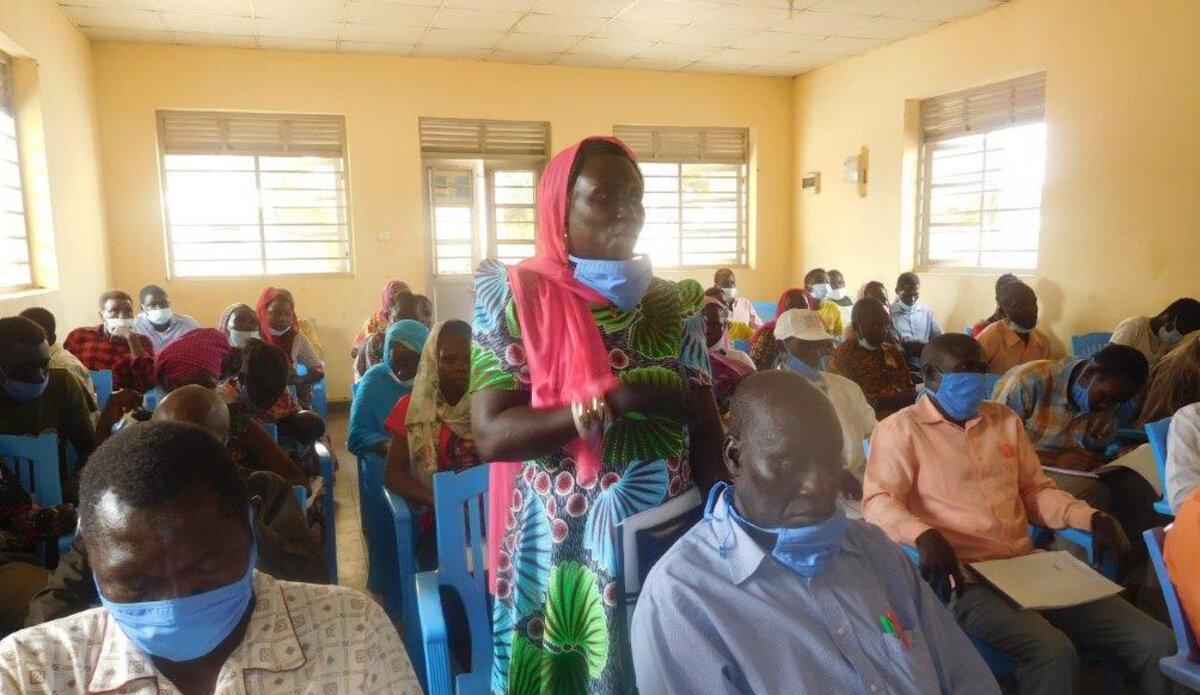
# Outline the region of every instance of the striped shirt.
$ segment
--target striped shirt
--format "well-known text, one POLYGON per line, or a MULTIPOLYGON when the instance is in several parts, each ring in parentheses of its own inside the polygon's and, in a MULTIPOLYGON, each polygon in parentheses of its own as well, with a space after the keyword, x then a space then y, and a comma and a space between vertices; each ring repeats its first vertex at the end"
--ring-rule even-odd
POLYGON ((1070 396, 1071 376, 1087 362, 1087 358, 1068 357, 1057 360, 1038 360, 1020 365, 1007 372, 996 387, 991 400, 1006 404, 1024 420, 1026 431, 1036 450, 1057 451, 1078 448, 1102 455, 1114 439, 1117 427, 1119 406, 1095 413, 1083 413, 1070 396))

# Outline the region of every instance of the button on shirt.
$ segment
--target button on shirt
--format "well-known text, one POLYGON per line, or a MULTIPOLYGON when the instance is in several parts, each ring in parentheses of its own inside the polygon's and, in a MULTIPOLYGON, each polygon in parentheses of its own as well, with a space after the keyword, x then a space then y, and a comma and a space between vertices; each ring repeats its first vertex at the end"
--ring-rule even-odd
POLYGON ((150 339, 135 333, 130 337, 140 341, 144 351, 142 357, 134 357, 126 340, 109 336, 104 330, 104 325, 93 327, 82 327, 72 330, 63 343, 64 348, 76 356, 83 365, 92 371, 111 370, 113 374, 113 385, 116 390, 128 388, 144 392, 154 387, 153 377, 154 353, 150 339))
POLYGON ((640 695, 866 695, 876 693, 899 695, 999 694, 998 686, 975 649, 900 550, 875 528, 853 519, 839 548, 821 573, 808 581, 777 561, 728 516, 726 492, 711 514, 676 543, 650 572, 634 613, 631 638, 640 695), (906 649, 897 637, 883 632, 879 615, 893 610, 913 645, 906 649))
MULTIPOLYGON (((378 605, 361 594, 343 587, 285 582, 256 572, 254 576, 255 605, 243 640, 221 668, 213 695, 344 695, 420 695, 421 690, 394 627, 378 605)), ((157 670, 150 656, 135 647, 103 608, 96 608, 10 635, 0 642, 0 691, 6 695, 120 693, 131 695, 179 695, 179 689, 157 670)))
POLYGON ((943 333, 931 309, 924 305, 919 303, 909 308, 898 300, 892 303, 890 309, 893 324, 903 341, 914 341, 927 342, 931 339, 943 333))
POLYGON ((1043 473, 1039 459, 1025 434, 1021 420, 1007 406, 983 401, 976 417, 960 426, 946 419, 927 396, 878 424, 873 437, 864 488, 864 519, 882 528, 894 541, 914 546, 916 538, 931 528, 941 532, 963 563, 1022 556, 1035 550, 1027 528, 1030 522, 1058 530, 1069 526, 1090 531, 1094 509, 1058 487, 1043 473))
POLYGON ((143 313, 135 317, 134 332, 145 336, 151 340, 156 353, 183 335, 199 327, 198 322, 193 318, 184 314, 174 314, 165 330, 159 331, 143 313))
POLYGON ((1014 367, 1031 361, 1050 359, 1050 344, 1046 336, 1036 328, 1029 333, 1026 340, 1009 326, 1007 321, 998 321, 991 324, 976 336, 986 356, 989 372, 995 374, 1004 374, 1014 367))
POLYGON ((1072 447, 1102 454, 1115 436, 1118 416, 1118 406, 1095 413, 1082 413, 1070 396, 1070 379, 1073 373, 1087 358, 1068 357, 1056 361, 1042 360, 1027 363, 1010 370, 996 386, 992 400, 1005 404, 1024 420, 1027 435, 1033 443, 1035 449, 1045 451, 1062 451, 1072 447))

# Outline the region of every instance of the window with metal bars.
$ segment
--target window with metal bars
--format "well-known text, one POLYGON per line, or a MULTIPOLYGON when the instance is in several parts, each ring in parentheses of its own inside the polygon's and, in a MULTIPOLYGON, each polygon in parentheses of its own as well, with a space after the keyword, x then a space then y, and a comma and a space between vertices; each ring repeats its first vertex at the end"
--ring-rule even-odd
POLYGON ((921 103, 923 141, 921 148, 917 265, 922 270, 1014 271, 1031 270, 1037 266, 1046 148, 1046 129, 1044 121, 1045 75, 1039 74, 926 100, 921 103))
POLYGON ((650 256, 656 268, 710 268, 722 266, 745 266, 748 261, 748 130, 739 128, 699 128, 617 125, 613 132, 637 154, 645 182, 644 205, 647 218, 636 251, 650 256))
POLYGON ((159 111, 158 118, 164 209, 168 240, 169 272, 173 277, 203 277, 349 273, 352 268, 351 236, 344 118, 336 116, 159 111))
POLYGON ((0 52, 0 293, 20 291, 34 286, 35 282, 31 253, 31 243, 25 211, 25 207, 15 113, 12 96, 12 66, 10 57, 0 52))

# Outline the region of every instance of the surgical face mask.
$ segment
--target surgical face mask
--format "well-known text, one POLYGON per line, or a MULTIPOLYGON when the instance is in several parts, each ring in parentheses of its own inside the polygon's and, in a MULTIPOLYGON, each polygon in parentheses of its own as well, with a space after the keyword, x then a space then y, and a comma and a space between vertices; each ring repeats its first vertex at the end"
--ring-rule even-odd
POLYGON ((261 335, 260 331, 243 331, 234 329, 230 329, 229 334, 229 341, 231 346, 239 348, 243 347, 250 339, 261 339, 261 335))
POLYGON ((1010 319, 1006 321, 1009 328, 1015 332, 1023 335, 1031 333, 1033 329, 1032 327, 1025 327, 1010 319))
POLYGON ((231 635, 241 621, 253 596, 253 573, 257 560, 257 543, 252 541, 248 565, 243 576, 235 582, 203 593, 180 598, 141 602, 117 603, 109 601, 97 587, 101 602, 129 640, 141 650, 153 656, 177 662, 191 661, 209 654, 231 635))
POLYGON ((811 381, 815 381, 819 379, 820 375, 820 371, 799 359, 796 356, 789 353, 788 357, 782 365, 784 369, 800 374, 811 381))
POLYGON ((134 318, 113 317, 115 318, 105 318, 105 326, 108 333, 112 334, 124 329, 132 329, 134 325, 134 318))
POLYGON ((291 325, 283 329, 276 329, 272 327, 268 327, 271 335, 276 336, 282 336, 287 334, 292 330, 291 325))
POLYGON ((865 338, 860 337, 858 340, 858 344, 862 347, 869 350, 876 351, 881 349, 882 345, 877 346, 873 345, 865 338))
MULTIPOLYGON (((840 546, 848 528, 848 521, 843 509, 839 505, 828 519, 813 525, 797 527, 762 528, 748 521, 739 513, 730 495, 727 507, 727 519, 738 523, 748 529, 775 536, 776 541, 771 553, 772 557, 786 567, 808 580, 817 575, 827 566, 829 560, 840 546)), ((710 494, 710 500, 727 488, 724 483, 719 483, 710 494)))
POLYGON ((1086 366, 1080 371, 1080 377, 1075 380, 1071 387, 1071 393, 1072 399, 1080 412, 1086 414, 1091 412, 1091 406, 1090 393, 1091 383, 1086 387, 1081 384, 1082 378, 1082 373, 1086 366))
POLYGON ((846 298, 847 294, 847 291, 845 287, 833 289, 829 290, 828 298, 837 301, 839 301, 846 298))
POLYGON ((395 373, 396 372, 389 367, 388 373, 392 378, 395 382, 403 387, 410 388, 413 386, 416 377, 405 380, 403 380, 395 373))
POLYGON ((809 290, 810 294, 818 301, 827 299, 831 290, 831 286, 827 283, 819 283, 811 286, 809 290))
POLYGON ((47 377, 38 382, 30 382, 22 381, 7 377, 0 387, 8 397, 19 402, 28 402, 36 399, 42 396, 46 390, 49 378, 47 373, 47 377))
POLYGON ((1160 340, 1164 343, 1170 345, 1176 344, 1182 340, 1183 336, 1177 329, 1166 330, 1165 326, 1158 330, 1157 334, 1160 340))
POLYGON ((898 301, 902 310, 906 312, 910 310, 915 307, 916 301, 914 300, 911 304, 903 298, 898 296, 898 301))
POLYGON ((738 295, 738 290, 736 286, 732 287, 724 288, 721 289, 727 301, 732 301, 738 295))
POLYGON ((966 421, 975 415, 986 394, 986 375, 978 372, 956 372, 954 373, 943 373, 941 383, 933 396, 950 418, 960 421, 966 421))
POLYGON ((570 256, 570 260, 575 264, 575 278, 582 284, 592 289, 614 304, 623 312, 628 312, 637 307, 653 279, 650 257, 642 255, 625 261, 586 259, 570 256))
POLYGON ((146 316, 150 323, 156 326, 162 326, 168 324, 173 317, 173 311, 169 308, 164 308, 149 310, 145 312, 146 316))

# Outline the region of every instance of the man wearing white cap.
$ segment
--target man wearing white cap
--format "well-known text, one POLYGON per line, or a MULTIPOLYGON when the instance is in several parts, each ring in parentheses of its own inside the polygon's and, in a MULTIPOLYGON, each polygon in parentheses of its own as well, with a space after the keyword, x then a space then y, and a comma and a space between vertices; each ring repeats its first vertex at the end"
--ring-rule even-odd
POLYGON ((773 335, 786 348, 778 368, 799 373, 824 392, 833 404, 842 428, 844 453, 847 468, 843 483, 843 494, 847 513, 856 518, 861 518, 862 481, 866 464, 862 443, 872 432, 876 424, 875 413, 859 386, 849 379, 821 371, 821 360, 832 352, 835 342, 833 337, 828 334, 821 316, 815 311, 791 308, 778 318, 773 335))

